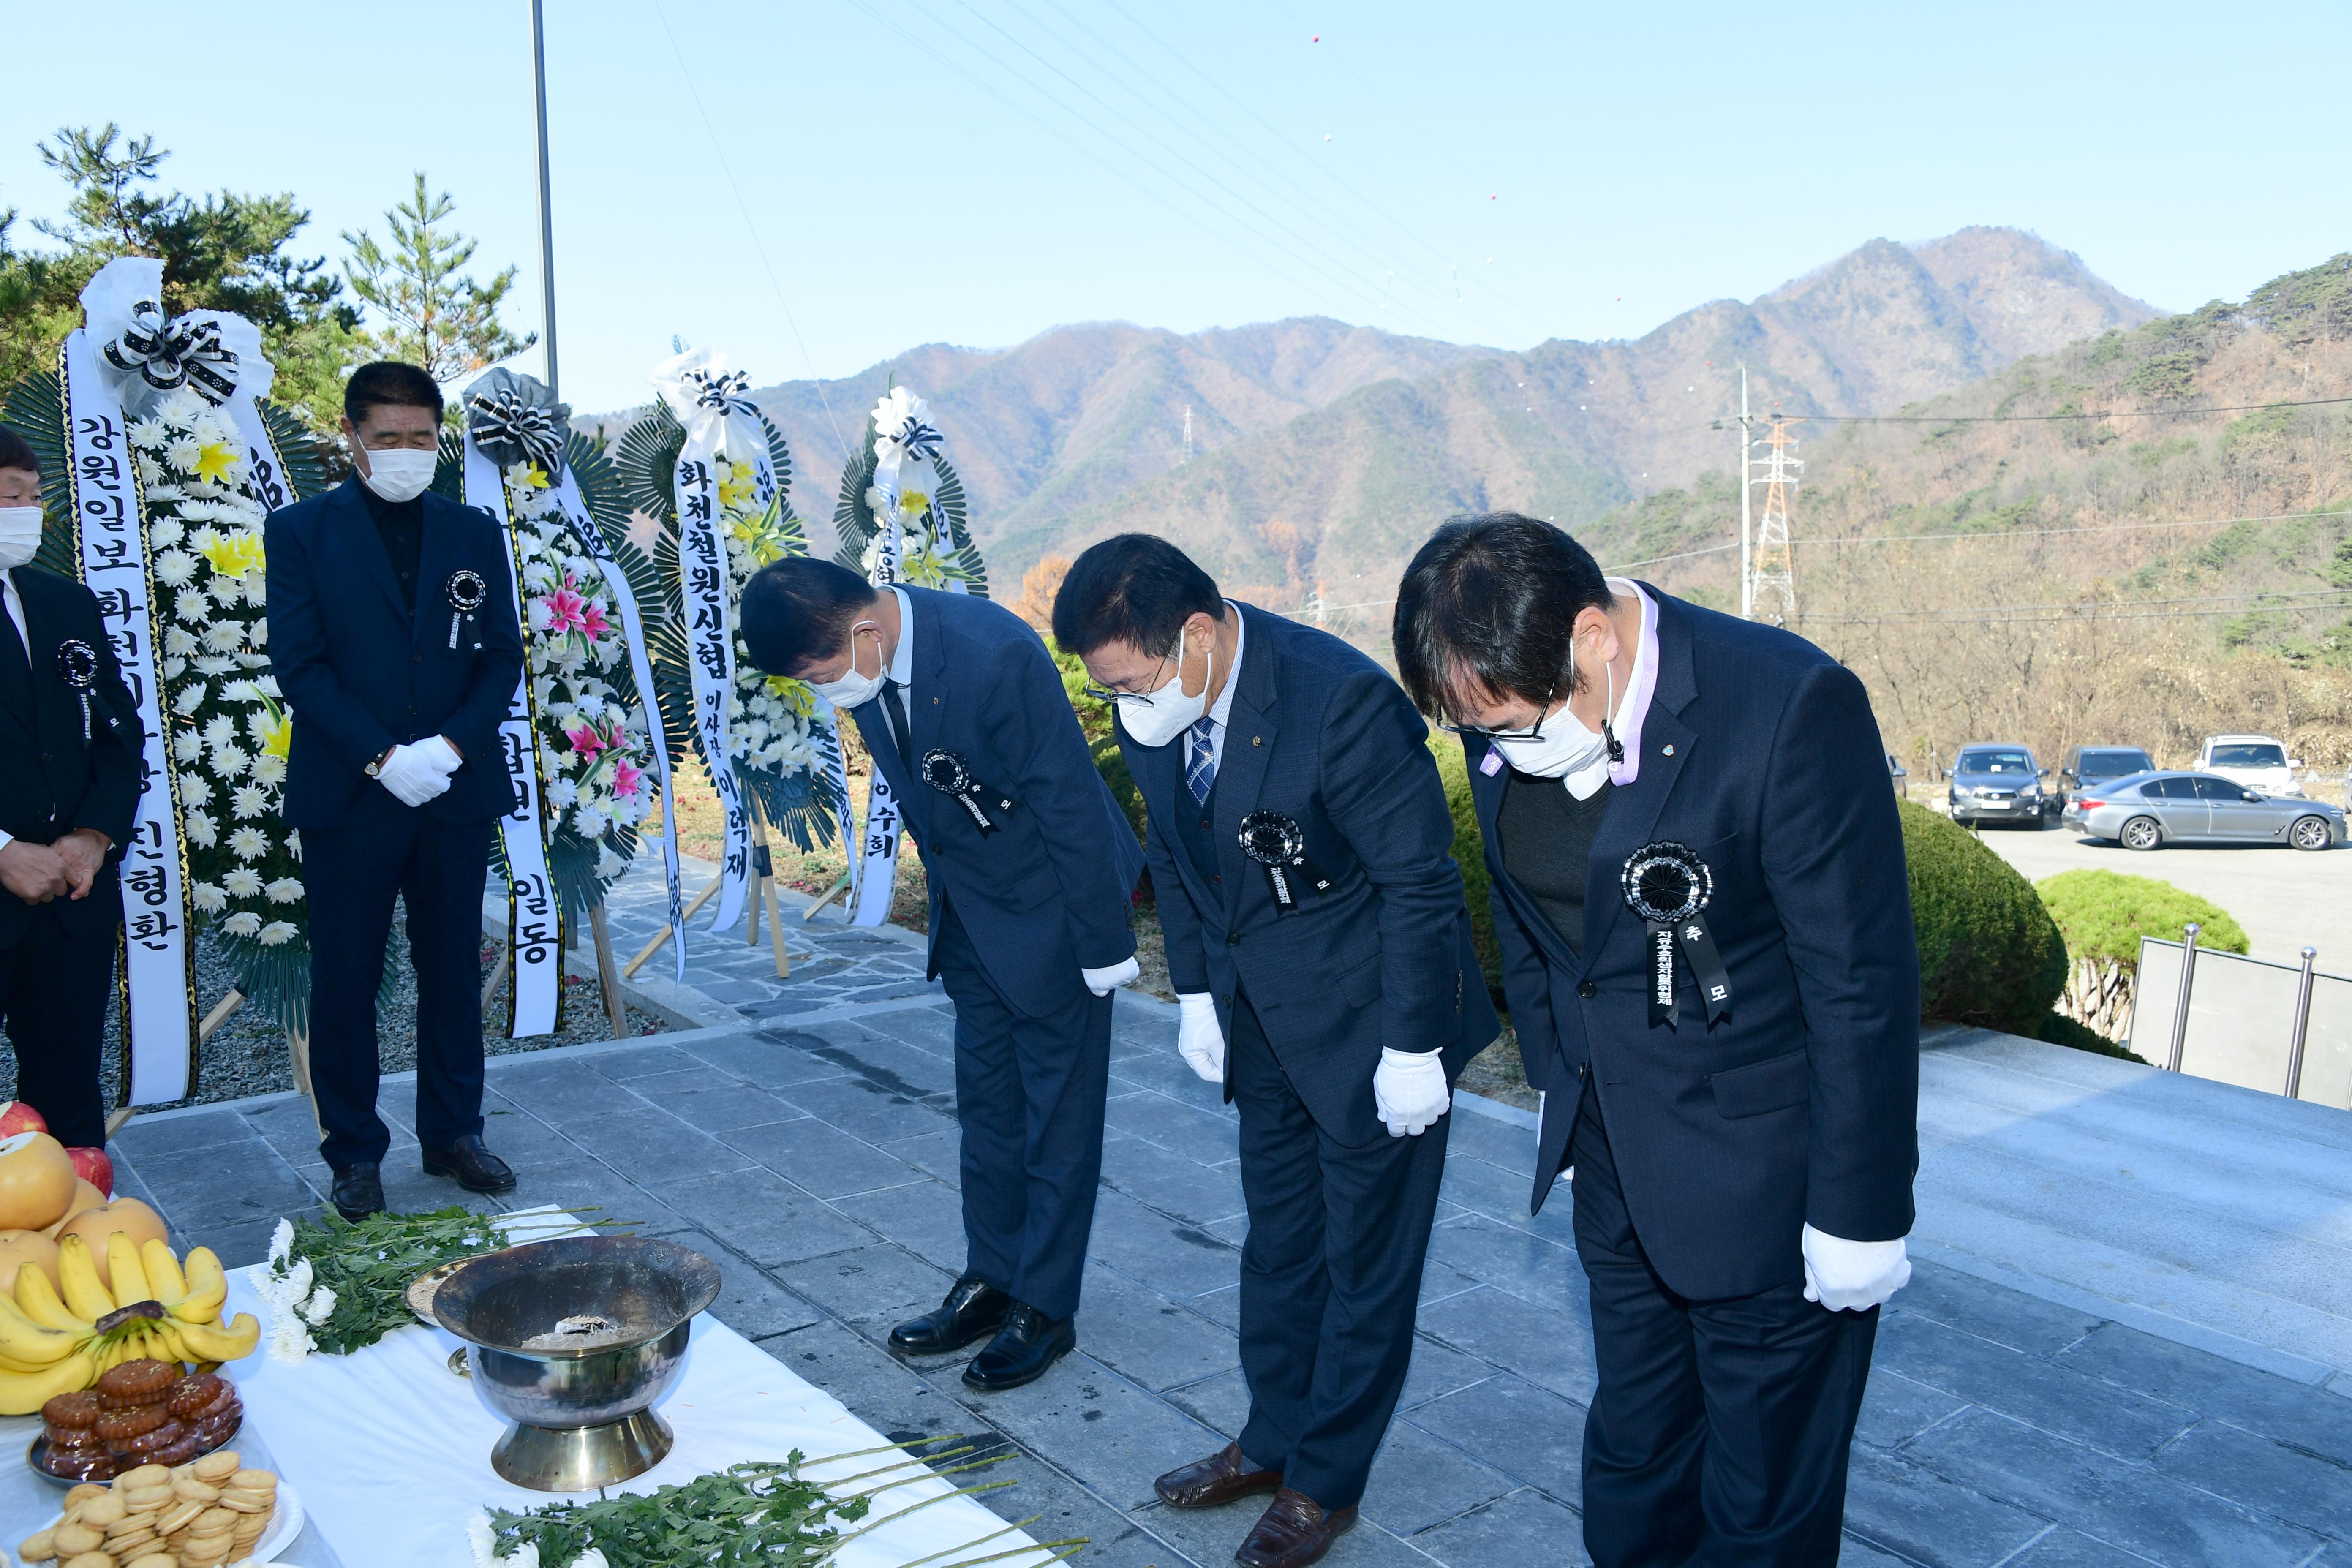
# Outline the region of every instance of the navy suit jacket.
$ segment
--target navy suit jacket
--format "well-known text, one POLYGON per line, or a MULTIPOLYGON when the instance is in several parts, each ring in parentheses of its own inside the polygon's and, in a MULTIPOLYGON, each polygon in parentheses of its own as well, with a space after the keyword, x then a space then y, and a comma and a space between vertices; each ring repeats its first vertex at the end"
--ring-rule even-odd
POLYGON ((1084 995, 1081 969, 1116 966, 1135 953, 1129 902, 1143 862, 1134 834, 1095 766, 1057 669, 1038 635, 1014 615, 985 599, 908 586, 915 668, 907 703, 912 760, 899 758, 878 697, 851 710, 871 755, 901 803, 907 833, 919 847, 929 888, 930 976, 937 977, 942 902, 950 900, 997 991, 1024 1016, 1043 1016, 1084 995), (913 775, 912 768, 935 747, 961 757, 971 778, 1000 793, 982 802, 998 831, 985 834, 962 807, 913 775))
POLYGON ((1911 1230, 1916 1167, 1919 973, 1901 830, 1875 722, 1862 682, 1816 647, 1785 631, 1702 609, 1643 585, 1658 606, 1658 667, 1634 783, 1612 790, 1591 846, 1581 960, 1503 868, 1495 823, 1511 772, 1486 772, 1486 742, 1465 738, 1469 775, 1484 836, 1506 990, 1529 1081, 1546 1092, 1531 1207, 1539 1208, 1562 1163, 1580 1095, 1574 1060, 1590 1060, 1630 1215, 1654 1268, 1675 1292, 1701 1300, 1753 1294, 1801 1278, 1801 1226, 1852 1240, 1894 1240, 1911 1230), (1675 1026, 1648 1023, 1646 922, 1625 911, 1618 879, 1635 850, 1662 838, 1690 846, 1711 868, 1715 890, 1705 914, 1731 980, 1730 1013, 1710 1027, 1686 973, 1675 1026))
POLYGON ((1227 1031, 1237 988, 1259 1015, 1271 1047, 1318 1127, 1343 1145, 1360 1146, 1386 1136, 1371 1090, 1382 1047, 1442 1054, 1449 1083, 1499 1030, 1477 963, 1459 868, 1452 858, 1453 822, 1423 721, 1391 677, 1362 654, 1328 634, 1243 605, 1245 632, 1213 803, 1219 868, 1204 879, 1177 835, 1173 812, 1197 808, 1182 779, 1186 740, 1145 748, 1120 728, 1118 741, 1148 807, 1147 849, 1173 985, 1180 993, 1212 992, 1227 1031), (1257 809, 1281 812, 1303 827, 1307 858, 1335 884, 1322 894, 1301 891, 1297 912, 1280 916, 1264 869, 1241 852, 1240 820, 1257 809))
POLYGON ((383 787, 363 771, 389 747, 442 734, 465 758, 447 791, 419 809, 449 822, 484 822, 513 812, 518 803, 498 734, 517 689, 525 654, 515 607, 511 553, 498 526, 484 513, 425 491, 416 606, 405 602, 356 476, 331 491, 273 511, 266 522, 269 651, 273 673, 294 716, 284 816, 296 829, 355 825, 354 808, 383 787), (478 574, 488 593, 471 625, 451 650, 446 584, 466 568, 478 574))

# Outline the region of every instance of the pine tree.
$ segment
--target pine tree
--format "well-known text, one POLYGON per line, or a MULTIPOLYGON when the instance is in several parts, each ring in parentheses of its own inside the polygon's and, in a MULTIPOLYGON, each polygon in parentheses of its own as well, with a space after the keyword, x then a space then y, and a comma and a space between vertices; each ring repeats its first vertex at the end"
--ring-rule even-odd
POLYGON ((385 357, 418 364, 445 384, 503 360, 535 343, 535 332, 518 338, 499 321, 499 311, 518 274, 511 264, 484 284, 463 274, 479 242, 446 226, 455 207, 448 194, 429 195, 426 174, 419 171, 411 198, 383 214, 390 243, 380 243, 367 229, 343 236, 352 253, 345 274, 353 292, 387 321, 372 341, 385 357))

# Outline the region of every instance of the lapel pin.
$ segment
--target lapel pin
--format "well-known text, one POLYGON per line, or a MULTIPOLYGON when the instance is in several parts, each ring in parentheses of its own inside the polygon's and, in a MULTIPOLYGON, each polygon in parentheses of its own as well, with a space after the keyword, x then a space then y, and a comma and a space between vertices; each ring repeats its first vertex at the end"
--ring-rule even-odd
POLYGON ((1663 746, 1662 754, 1671 758, 1675 753, 1675 747, 1671 742, 1663 746))

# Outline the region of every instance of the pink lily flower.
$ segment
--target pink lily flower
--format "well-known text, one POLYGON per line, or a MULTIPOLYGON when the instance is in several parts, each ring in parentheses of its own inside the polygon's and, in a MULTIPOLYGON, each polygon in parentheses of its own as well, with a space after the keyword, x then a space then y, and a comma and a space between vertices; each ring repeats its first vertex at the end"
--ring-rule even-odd
POLYGON ((644 772, 626 761, 616 762, 614 786, 614 795, 618 797, 635 799, 643 786, 644 772))
POLYGON ((564 731, 573 752, 586 763, 593 763, 595 758, 607 746, 607 742, 591 724, 583 723, 574 729, 564 731))
POLYGON ((566 585, 549 594, 546 598, 550 633, 559 636, 581 628, 584 624, 582 613, 586 602, 570 587, 571 578, 567 575, 566 585))
POLYGON ((580 613, 581 628, 591 640, 601 639, 609 629, 609 625, 602 607, 593 603, 585 603, 580 613))

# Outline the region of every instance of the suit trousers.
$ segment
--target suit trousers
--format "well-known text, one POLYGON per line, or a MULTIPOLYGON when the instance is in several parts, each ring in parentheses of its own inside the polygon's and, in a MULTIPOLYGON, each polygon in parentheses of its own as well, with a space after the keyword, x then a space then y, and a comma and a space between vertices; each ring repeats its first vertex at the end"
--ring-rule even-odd
POLYGON ((1093 996, 1073 973, 1071 998, 1045 1017, 1025 1016, 996 990, 952 904, 941 899, 934 956, 940 980, 954 1005, 957 1108, 961 1134, 960 1169, 968 1252, 966 1276, 980 1279, 1055 1320, 1071 1318, 1077 1310, 1100 1173, 1113 998, 1093 996))
POLYGON ((1240 1121, 1240 1169, 1249 1224, 1243 1249, 1239 1290, 1241 1357, 1253 1406, 1238 1441, 1252 1468, 1281 1470, 1285 1483, 1330 1510, 1357 1505, 1410 1368, 1421 1279, 1444 1166, 1451 1114, 1418 1136, 1382 1136, 1364 1146, 1341 1145, 1317 1125, 1285 1072, 1247 996, 1237 993, 1231 1015, 1229 1079, 1240 1121))
POLYGON ((1806 1568, 1837 1562, 1851 1444, 1866 1383, 1880 1312, 1832 1311, 1804 1299, 1799 1281, 1748 1297, 1692 1301, 1669 1290, 1650 1265, 1628 1214, 1595 1088, 1586 1083, 1569 1144, 1577 1247, 1589 1280, 1599 1385, 1588 1413, 1581 1473, 1585 1545, 1597 1568, 1806 1568))
POLYGON ((389 795, 367 804, 358 826, 301 829, 304 879, 310 892, 311 1074, 326 1162, 335 1170, 383 1160, 391 1137, 376 1109, 380 1073, 376 1005, 395 901, 404 902, 411 958, 417 982, 415 1135, 425 1148, 444 1148, 461 1136, 481 1133, 484 1068, 480 998, 483 899, 493 823, 448 823, 397 803, 389 795))
MULTIPOLYGON (((0 952, 0 1016, 16 1059, 16 1098, 40 1112, 54 1136, 68 1147, 101 1147, 105 1142, 105 1115, 100 1077, 103 1026, 114 973, 120 921, 90 934, 68 931, 49 908, 33 907, 23 936, 0 952)), ((120 900, 114 879, 106 876, 90 896, 120 900)))

